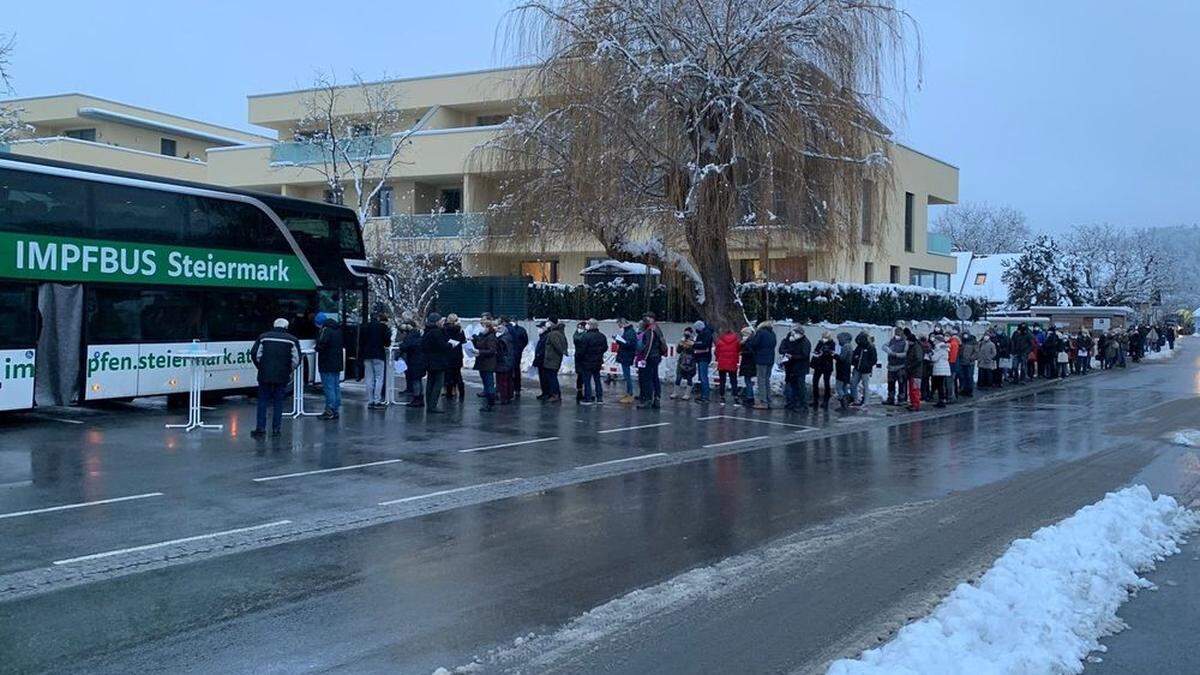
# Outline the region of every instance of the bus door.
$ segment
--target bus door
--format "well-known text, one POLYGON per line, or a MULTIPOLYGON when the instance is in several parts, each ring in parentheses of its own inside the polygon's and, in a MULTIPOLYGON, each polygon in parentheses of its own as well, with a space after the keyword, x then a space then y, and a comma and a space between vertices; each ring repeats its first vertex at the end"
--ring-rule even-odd
POLYGON ((35 402, 39 406, 65 405, 81 401, 80 390, 83 346, 84 288, 82 284, 43 283, 38 286, 37 306, 41 329, 37 339, 34 391, 35 402))

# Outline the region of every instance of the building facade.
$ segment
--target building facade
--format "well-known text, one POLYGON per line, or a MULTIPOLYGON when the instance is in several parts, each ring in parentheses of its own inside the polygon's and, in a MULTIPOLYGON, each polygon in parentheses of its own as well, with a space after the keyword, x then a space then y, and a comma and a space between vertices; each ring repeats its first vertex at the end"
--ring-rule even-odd
MULTIPOLYGON (((479 169, 471 160, 474 149, 496 137, 504 121, 517 109, 525 67, 380 81, 365 86, 383 90, 404 109, 397 125, 371 143, 373 153, 393 142, 403 142, 401 160, 392 167, 364 225, 368 242, 395 232, 431 231, 446 239, 447 249, 464 250, 463 267, 466 274, 532 277, 536 281, 580 283, 582 269, 607 257, 598 242, 540 242, 535 246, 489 243, 476 235, 486 212, 498 198, 498 174, 479 169)), ((248 96, 248 121, 271 132, 258 136, 78 94, 19 101, 42 138, 12 143, 10 151, 317 200, 328 199, 331 192, 321 158, 312 144, 293 140, 313 131, 310 111, 313 97, 325 93, 315 88, 248 96)), ((912 284, 950 290, 955 264, 947 240, 927 231, 929 206, 955 203, 958 198, 958 168, 902 145, 893 145, 890 153, 895 169, 886 204, 862 209, 865 217, 877 219, 873 228, 864 223, 863 242, 850 251, 809 250, 785 235, 772 239, 770 231, 734 234, 729 243, 734 275, 739 281, 823 281, 912 284)), ((369 112, 368 96, 357 85, 340 89, 333 116, 351 119, 369 112)), ((349 195, 354 187, 347 182, 342 190, 349 195)))

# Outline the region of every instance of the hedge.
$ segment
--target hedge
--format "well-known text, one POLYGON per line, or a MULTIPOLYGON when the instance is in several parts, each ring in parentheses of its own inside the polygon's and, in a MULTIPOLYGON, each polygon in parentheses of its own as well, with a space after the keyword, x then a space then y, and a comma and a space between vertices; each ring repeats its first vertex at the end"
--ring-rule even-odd
MULTIPOLYGON (((935 320, 956 317, 956 308, 961 304, 969 305, 974 319, 986 316, 987 304, 982 298, 960 295, 923 287, 883 284, 833 284, 818 282, 801 282, 790 284, 766 283, 748 283, 737 286, 747 317, 757 320, 766 317, 814 322, 826 321, 831 323, 858 322, 889 326, 900 320, 935 320)), ((661 286, 651 289, 617 281, 593 286, 558 284, 530 283, 527 296, 528 308, 532 316, 543 317, 614 319, 620 317, 635 318, 650 310, 663 321, 693 321, 696 317, 695 309, 683 297, 681 292, 661 286)))

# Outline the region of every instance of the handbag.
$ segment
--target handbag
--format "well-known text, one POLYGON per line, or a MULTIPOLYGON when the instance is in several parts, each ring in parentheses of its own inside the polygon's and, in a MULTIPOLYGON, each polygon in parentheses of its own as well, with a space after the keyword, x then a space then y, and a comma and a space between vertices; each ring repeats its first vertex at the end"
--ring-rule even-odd
POLYGON ((397 358, 393 364, 395 375, 399 376, 405 374, 407 370, 407 365, 406 361, 402 358, 397 358))
POLYGON ((1056 361, 1061 364, 1068 363, 1069 360, 1066 352, 1059 352, 1056 357, 1056 361))

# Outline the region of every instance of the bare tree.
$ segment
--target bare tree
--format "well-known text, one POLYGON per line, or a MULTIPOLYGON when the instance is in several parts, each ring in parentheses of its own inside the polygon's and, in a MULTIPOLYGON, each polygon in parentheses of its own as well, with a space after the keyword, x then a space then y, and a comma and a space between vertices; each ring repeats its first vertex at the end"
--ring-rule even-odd
POLYGON ((1033 236, 1022 212, 1007 206, 993 206, 989 204, 968 202, 949 207, 937 216, 932 231, 949 236, 954 250, 972 252, 980 255, 1018 252, 1033 236))
POLYGON ((411 135, 418 130, 418 120, 404 108, 398 88, 387 82, 367 83, 356 72, 351 85, 339 85, 333 76, 318 72, 313 85, 303 99, 304 115, 298 123, 294 140, 309 149, 302 161, 322 175, 333 202, 350 206, 356 210, 363 224, 370 217, 374 204, 390 176, 404 161, 404 151, 411 142, 411 135), (350 187, 349 204, 346 200, 346 187, 350 187))
POLYGON ((911 21, 888 0, 867 3, 854 0, 529 0, 513 10, 512 48, 536 60, 524 97, 532 102, 509 122, 499 139, 479 151, 479 160, 510 172, 492 219, 520 241, 593 239, 613 258, 636 258, 687 274, 694 281, 700 314, 713 323, 728 325, 745 321, 737 304, 729 258, 729 237, 769 229, 788 234, 792 246, 849 253, 867 239, 856 217, 865 182, 880 194, 891 186, 889 131, 880 123, 886 82, 906 71, 904 41, 911 21))
POLYGON ((1075 226, 1066 238, 1065 248, 1078 262, 1083 284, 1088 290, 1091 302, 1098 305, 1133 306, 1151 302, 1174 290, 1178 279, 1178 271, 1185 263, 1183 258, 1176 258, 1177 251, 1160 231, 1151 229, 1122 229, 1109 224, 1075 226))
POLYGON ((376 228, 368 233, 367 247, 370 264, 388 271, 387 279, 371 276, 373 298, 388 303, 391 316, 396 319, 406 316, 415 319, 422 319, 431 309, 438 296, 439 287, 447 280, 461 275, 464 255, 480 233, 468 230, 462 232, 457 236, 439 236, 435 225, 426 220, 394 218, 390 229, 376 228))
MULTIPOLYGON (((17 106, 0 104, 0 144, 34 131, 33 126, 24 122, 22 118, 24 110, 17 106)), ((13 94, 13 89, 10 77, 11 59, 15 44, 15 36, 0 34, 0 96, 9 96, 13 94)))

